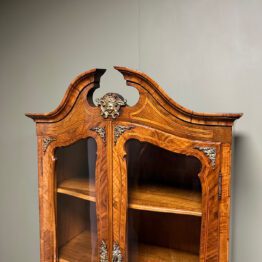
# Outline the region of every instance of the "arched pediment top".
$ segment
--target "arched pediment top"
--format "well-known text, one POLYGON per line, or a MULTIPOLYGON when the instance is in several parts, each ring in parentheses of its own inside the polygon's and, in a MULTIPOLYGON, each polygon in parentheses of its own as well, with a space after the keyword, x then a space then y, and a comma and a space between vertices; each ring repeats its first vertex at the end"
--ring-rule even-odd
POLYGON ((234 121, 242 116, 242 113, 209 113, 195 112, 184 107, 175 102, 172 98, 170 98, 160 85, 157 84, 154 80, 144 73, 136 70, 130 69, 126 67, 115 66, 114 68, 120 72, 123 76, 127 83, 127 85, 135 87, 139 92, 141 96, 149 96, 153 97, 156 101, 168 110, 171 114, 184 121, 195 124, 204 125, 230 126, 232 126, 234 121))
MULTIPOLYGON (((65 117, 69 113, 73 107, 79 95, 84 88, 88 88, 87 96, 88 98, 92 97, 93 92, 99 87, 100 80, 101 76, 105 73, 106 69, 93 69, 86 71, 81 74, 74 79, 70 84, 61 102, 58 107, 54 110, 48 113, 26 113, 25 115, 32 119, 36 122, 55 122, 59 121, 65 117)), ((91 103, 93 101, 88 101, 91 103)))
MULTIPOLYGON (((134 86, 139 92, 141 101, 145 101, 147 99, 153 99, 171 115, 183 121, 194 124, 202 125, 225 126, 232 126, 234 121, 242 116, 242 114, 216 113, 211 114, 209 113, 201 113, 190 110, 180 105, 170 98, 164 90, 152 79, 144 73, 125 67, 115 66, 115 69, 119 71, 124 77, 128 86, 134 86)), ((92 98, 94 92, 99 86, 101 76, 105 73, 106 69, 92 69, 81 74, 71 82, 59 106, 54 110, 48 113, 28 113, 25 115, 31 118, 36 122, 48 123, 57 122, 63 119, 72 109, 83 89, 87 88, 87 98, 90 105, 94 106, 92 98)))

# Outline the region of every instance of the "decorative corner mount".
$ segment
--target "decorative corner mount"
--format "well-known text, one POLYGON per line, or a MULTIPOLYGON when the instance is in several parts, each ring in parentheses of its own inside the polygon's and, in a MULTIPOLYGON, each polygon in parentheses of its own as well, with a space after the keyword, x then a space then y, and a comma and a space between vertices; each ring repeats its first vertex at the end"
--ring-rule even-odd
POLYGON ((122 255, 121 250, 119 246, 118 242, 114 242, 113 247, 113 253, 112 262, 122 262, 122 255))
POLYGON ((99 250, 100 256, 100 260, 98 261, 103 262, 109 262, 108 257, 108 252, 106 243, 103 239, 100 246, 100 252, 99 250))
POLYGON ((56 141, 56 138, 50 137, 44 137, 42 143, 42 149, 44 153, 45 153, 48 147, 51 142, 56 141))
POLYGON ((94 131, 95 131, 102 139, 105 144, 106 142, 106 132, 104 127, 94 127, 89 130, 94 131))
POLYGON ((216 148, 214 147, 200 147, 199 146, 195 147, 195 148, 201 151, 210 159, 213 170, 214 169, 216 165, 216 148))
POLYGON ((101 98, 96 99, 97 105, 100 107, 101 111, 101 115, 105 118, 112 117, 112 119, 116 119, 120 114, 120 110, 122 106, 126 106, 127 104, 127 100, 125 99, 120 95, 116 93, 107 93, 101 98))
POLYGON ((116 125, 114 128, 114 144, 116 145, 118 139, 122 134, 128 130, 132 129, 133 128, 135 127, 133 126, 128 126, 116 125))

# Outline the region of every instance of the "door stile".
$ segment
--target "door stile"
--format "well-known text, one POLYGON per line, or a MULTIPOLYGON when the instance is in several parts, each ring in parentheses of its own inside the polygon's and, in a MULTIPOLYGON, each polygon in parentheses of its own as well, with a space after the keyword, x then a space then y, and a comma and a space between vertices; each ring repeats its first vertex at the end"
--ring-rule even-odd
POLYGON ((125 143, 128 139, 133 138, 143 141, 153 142, 153 141, 163 148, 174 152, 178 145, 181 144, 181 152, 188 154, 197 155, 203 165, 200 176, 202 187, 202 215, 201 238, 199 260, 202 261, 219 261, 218 258, 219 230, 218 207, 219 209, 218 188, 218 181, 220 166, 220 143, 208 143, 196 141, 184 140, 162 132, 157 133, 156 131, 152 133, 149 129, 143 129, 139 130, 139 126, 133 129, 124 133, 113 145, 113 241, 119 245, 119 249, 121 253, 122 261, 127 262, 128 258, 127 231, 127 222, 128 196, 127 177, 126 152, 124 147, 125 143), (201 147, 211 149, 215 149, 216 153, 214 160, 198 148, 201 147))
MULTIPOLYGON (((108 235, 109 237, 107 246, 108 248, 108 257, 109 261, 112 261, 112 257, 113 243, 112 244, 113 236, 113 124, 111 120, 105 121, 106 123, 106 155, 105 153, 107 163, 107 167, 108 187, 108 195, 107 193, 108 199, 108 235)), ((101 192, 102 195, 105 192, 101 192)))
POLYGON ((219 243, 219 262, 229 261, 229 236, 230 228, 229 230, 230 224, 230 198, 231 172, 230 167, 231 159, 231 155, 232 151, 231 144, 227 143, 228 144, 222 144, 221 157, 221 170, 220 172, 222 180, 221 181, 221 197, 219 203, 219 232, 220 236, 219 243))
POLYGON ((98 132, 95 139, 98 145, 97 150, 96 173, 96 201, 97 223, 97 241, 98 239, 97 247, 97 257, 96 261, 100 262, 102 257, 108 257, 111 240, 111 223, 110 214, 111 210, 109 198, 110 194, 110 172, 109 174, 110 158, 107 156, 108 152, 108 143, 107 139, 108 129, 107 124, 99 126, 101 127, 96 126, 94 127, 99 128, 100 133, 93 128, 90 130, 98 132))
POLYGON ((121 262, 128 262, 127 247, 127 231, 126 227, 127 211, 127 172, 126 168, 125 155, 124 144, 126 140, 123 138, 124 136, 121 137, 121 146, 117 145, 117 140, 118 136, 117 132, 118 122, 116 122, 113 127, 113 163, 113 255, 114 261, 121 262))
POLYGON ((55 207, 56 203, 55 196, 55 182, 54 177, 55 159, 52 153, 47 154, 45 146, 46 137, 38 136, 38 166, 39 200, 40 222, 40 261, 42 262, 57 261, 57 252, 56 229, 56 212, 55 207))

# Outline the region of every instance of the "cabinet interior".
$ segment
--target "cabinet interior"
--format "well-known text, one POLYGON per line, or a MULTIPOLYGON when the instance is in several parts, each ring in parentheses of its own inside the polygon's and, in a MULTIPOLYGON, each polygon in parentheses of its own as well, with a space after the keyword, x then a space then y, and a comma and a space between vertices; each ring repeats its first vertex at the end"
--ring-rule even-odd
POLYGON ((96 215, 95 171, 96 159, 96 141, 92 138, 86 138, 78 141, 71 145, 63 147, 57 148, 55 152, 56 162, 55 172, 56 176, 56 188, 57 200, 56 204, 57 216, 57 241, 59 262, 73 262, 96 261, 97 232, 96 215))
POLYGON ((133 139, 126 142, 126 155, 128 178, 128 225, 129 261, 133 262, 138 261, 147 261, 151 257, 152 261, 199 261, 201 222, 202 211, 201 184, 198 175, 201 169, 201 162, 195 157, 172 152, 152 144, 133 139))

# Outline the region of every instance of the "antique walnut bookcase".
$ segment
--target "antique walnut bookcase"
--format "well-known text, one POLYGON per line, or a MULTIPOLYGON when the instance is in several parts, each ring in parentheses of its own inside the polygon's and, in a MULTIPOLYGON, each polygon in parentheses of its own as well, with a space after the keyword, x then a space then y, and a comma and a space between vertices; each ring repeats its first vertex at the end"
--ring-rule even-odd
POLYGON ((95 69, 85 72, 72 81, 60 105, 52 112, 45 114, 25 114, 36 122, 38 145, 38 158, 41 247, 41 262, 84 262, 95 261, 106 262, 110 261, 149 262, 169 261, 186 262, 228 262, 231 148, 233 123, 242 114, 210 114, 193 112, 179 105, 169 98, 160 86, 144 73, 122 67, 114 67, 124 75, 127 85, 138 89, 140 97, 136 105, 128 106, 126 100, 119 94, 109 93, 97 100, 97 105, 93 101, 93 95, 105 70, 95 69))

